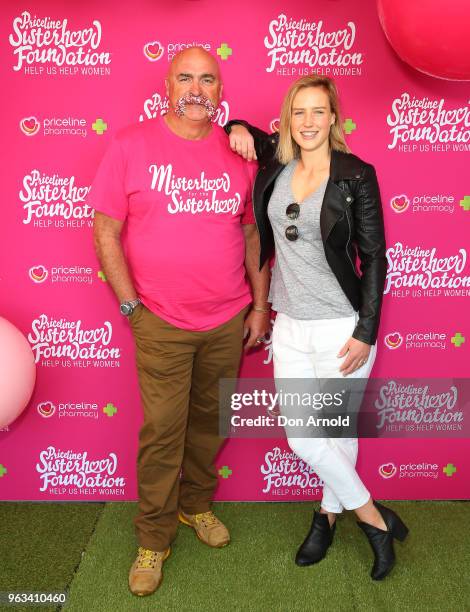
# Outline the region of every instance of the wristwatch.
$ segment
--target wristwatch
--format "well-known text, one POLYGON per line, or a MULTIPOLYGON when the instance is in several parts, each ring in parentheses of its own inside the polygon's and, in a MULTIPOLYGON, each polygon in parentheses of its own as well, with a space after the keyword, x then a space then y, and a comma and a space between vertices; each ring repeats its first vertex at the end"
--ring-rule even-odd
POLYGON ((131 315, 138 304, 142 302, 141 301, 138 297, 137 299, 131 301, 127 301, 120 304, 120 310, 121 314, 127 316, 131 315))

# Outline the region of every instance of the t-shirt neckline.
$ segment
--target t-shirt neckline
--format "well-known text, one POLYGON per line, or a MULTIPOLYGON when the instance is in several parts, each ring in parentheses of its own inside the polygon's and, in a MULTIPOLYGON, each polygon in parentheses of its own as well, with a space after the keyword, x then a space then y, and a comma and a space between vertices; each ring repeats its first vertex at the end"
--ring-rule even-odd
POLYGON ((212 140, 215 136, 215 128, 214 124, 212 124, 210 133, 203 138, 199 139, 188 139, 181 136, 172 131, 165 121, 164 116, 161 116, 161 124, 164 130, 168 135, 176 140, 181 143, 187 144, 187 146, 196 147, 204 146, 212 140))

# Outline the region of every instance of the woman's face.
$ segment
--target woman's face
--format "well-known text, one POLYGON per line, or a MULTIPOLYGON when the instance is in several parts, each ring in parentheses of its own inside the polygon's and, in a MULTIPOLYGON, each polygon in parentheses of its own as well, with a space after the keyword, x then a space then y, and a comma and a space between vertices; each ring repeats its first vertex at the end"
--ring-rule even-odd
POLYGON ((291 115, 291 135, 302 151, 312 151, 324 148, 328 151, 329 143, 329 135, 330 127, 334 124, 335 116, 331 111, 328 95, 322 87, 307 87, 298 91, 293 101, 291 115))

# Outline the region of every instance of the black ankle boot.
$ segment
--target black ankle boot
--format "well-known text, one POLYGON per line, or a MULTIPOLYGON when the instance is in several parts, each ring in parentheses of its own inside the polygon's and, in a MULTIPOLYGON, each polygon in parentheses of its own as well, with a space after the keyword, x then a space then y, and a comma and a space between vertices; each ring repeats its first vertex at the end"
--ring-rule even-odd
POLYGON ((409 531, 404 523, 394 511, 375 501, 373 503, 380 513, 387 527, 387 531, 382 530, 364 522, 357 522, 358 526, 362 529, 368 538, 375 557, 374 564, 370 575, 375 580, 381 580, 389 574, 395 563, 395 554, 393 544, 394 537, 400 541, 404 541, 409 531))
POLYGON ((332 543, 336 527, 336 522, 330 527, 327 514, 315 512, 310 530, 304 541, 299 548, 296 555, 295 563, 300 566, 307 566, 321 561, 326 555, 327 550, 332 543))

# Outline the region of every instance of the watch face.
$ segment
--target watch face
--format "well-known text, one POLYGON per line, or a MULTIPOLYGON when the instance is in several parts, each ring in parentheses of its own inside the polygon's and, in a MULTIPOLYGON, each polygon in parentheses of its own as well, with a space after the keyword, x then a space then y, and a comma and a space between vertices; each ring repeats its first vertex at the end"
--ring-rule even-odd
POLYGON ((133 309, 130 303, 126 302, 120 305, 120 310, 122 314, 127 316, 131 313, 133 309))

